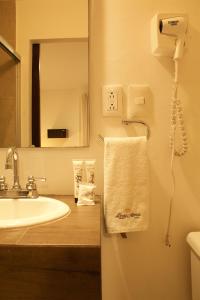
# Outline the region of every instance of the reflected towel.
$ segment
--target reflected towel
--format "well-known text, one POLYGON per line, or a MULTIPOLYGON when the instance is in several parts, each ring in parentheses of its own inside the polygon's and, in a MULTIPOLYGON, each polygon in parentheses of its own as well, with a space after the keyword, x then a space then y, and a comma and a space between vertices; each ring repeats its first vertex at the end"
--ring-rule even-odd
POLYGON ((105 138, 104 141, 105 146, 104 151, 104 211, 105 221, 108 233, 120 233, 125 232, 146 230, 148 226, 149 197, 148 168, 146 150, 146 137, 140 137, 105 138))

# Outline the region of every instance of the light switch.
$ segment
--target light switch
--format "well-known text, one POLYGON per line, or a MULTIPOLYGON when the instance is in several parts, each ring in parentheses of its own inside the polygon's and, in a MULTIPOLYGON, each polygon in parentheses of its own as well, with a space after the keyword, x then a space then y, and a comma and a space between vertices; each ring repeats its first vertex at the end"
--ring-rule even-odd
POLYGON ((129 85, 128 89, 127 106, 127 119, 131 120, 137 117, 144 117, 148 112, 146 111, 147 109, 148 102, 150 98, 150 89, 148 85, 142 85, 131 84, 133 85, 129 85))
POLYGON ((135 97, 134 101, 136 105, 141 105, 145 104, 145 97, 141 96, 139 97, 135 97))

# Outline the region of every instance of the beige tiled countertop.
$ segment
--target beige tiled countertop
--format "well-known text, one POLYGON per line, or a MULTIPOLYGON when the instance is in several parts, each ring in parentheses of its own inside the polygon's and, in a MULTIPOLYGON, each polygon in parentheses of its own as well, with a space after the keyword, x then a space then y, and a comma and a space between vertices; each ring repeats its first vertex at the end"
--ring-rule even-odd
POLYGON ((58 196, 48 195, 54 198, 60 200, 68 204, 71 210, 70 215, 54 221, 38 225, 29 227, 23 227, 16 229, 0 229, 0 246, 4 245, 33 246, 55 246, 86 247, 84 246, 93 247, 100 247, 100 204, 98 200, 95 206, 79 206, 78 208, 74 202, 73 196, 58 196))

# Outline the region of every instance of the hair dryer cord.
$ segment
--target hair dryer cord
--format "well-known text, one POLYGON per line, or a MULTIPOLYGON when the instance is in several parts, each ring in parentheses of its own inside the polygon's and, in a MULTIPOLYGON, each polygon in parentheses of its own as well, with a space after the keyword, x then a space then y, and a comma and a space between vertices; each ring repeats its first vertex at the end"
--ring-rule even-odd
POLYGON ((167 228, 166 236, 165 241, 165 245, 170 247, 171 246, 170 237, 171 226, 172 212, 175 193, 175 184, 174 163, 174 156, 182 156, 187 152, 188 148, 186 134, 183 120, 183 116, 181 104, 180 100, 178 98, 178 60, 174 60, 175 67, 174 84, 171 105, 171 133, 170 137, 171 157, 171 162, 170 164, 172 180, 172 192, 170 200, 169 209, 169 214, 167 228), (179 123, 179 129, 180 135, 181 145, 179 145, 179 149, 177 149, 175 144, 176 140, 176 135, 177 123, 179 123))

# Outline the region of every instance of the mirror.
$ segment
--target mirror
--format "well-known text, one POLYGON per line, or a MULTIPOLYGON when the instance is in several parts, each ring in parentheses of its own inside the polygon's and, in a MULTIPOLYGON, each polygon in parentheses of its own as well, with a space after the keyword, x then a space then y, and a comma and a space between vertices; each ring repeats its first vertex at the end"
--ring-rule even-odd
POLYGON ((39 147, 65 147, 86 146, 88 142, 88 52, 88 39, 68 39, 65 41, 44 41, 38 44, 32 44, 32 135, 32 145, 39 147))
MULTIPOLYGON (((20 70, 15 78, 18 82, 16 92, 20 90, 20 101, 15 97, 15 113, 11 122, 11 114, 5 115, 3 120, 5 125, 3 131, 7 137, 11 133, 7 133, 8 123, 13 123, 12 131, 15 136, 15 145, 22 147, 81 147, 88 146, 89 142, 88 133, 88 114, 89 110, 88 101, 88 0, 50 0, 9 0, 5 3, 15 2, 14 12, 16 17, 16 23, 14 27, 14 32, 16 28, 16 50, 21 56, 20 70)), ((0 131, 0 147, 8 147, 13 145, 13 141, 3 142, 0 131)), ((4 32, 0 32, 0 34, 4 36, 4 32)))

